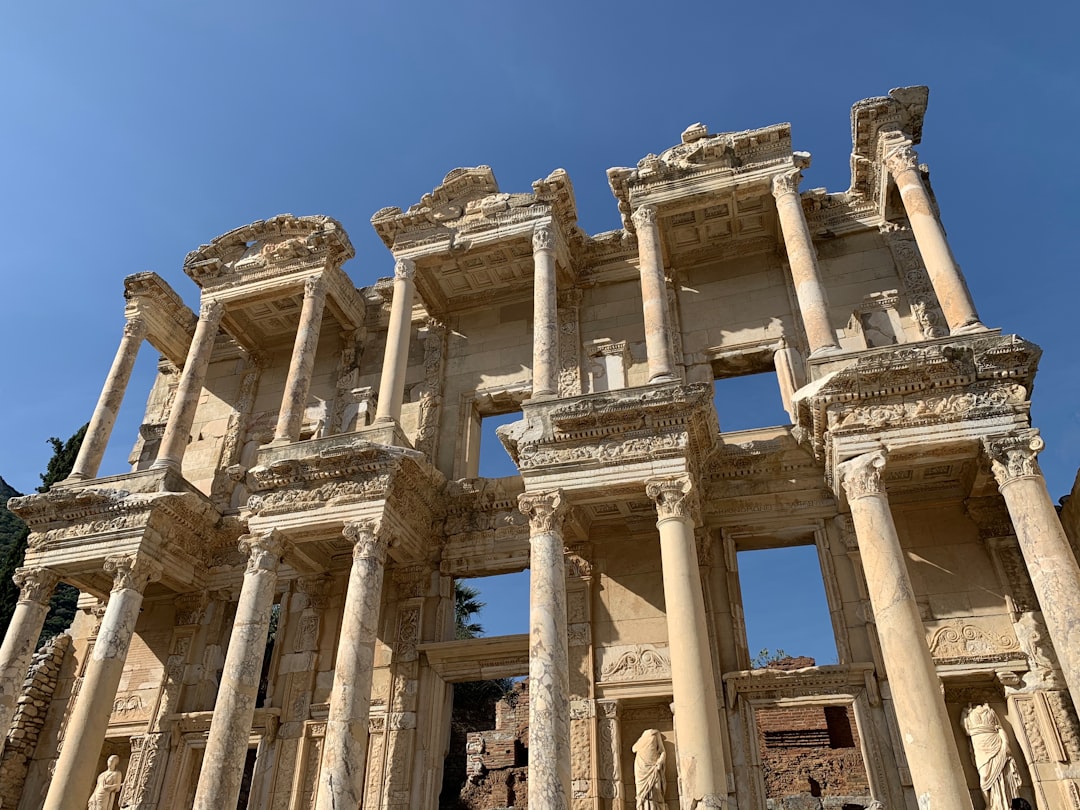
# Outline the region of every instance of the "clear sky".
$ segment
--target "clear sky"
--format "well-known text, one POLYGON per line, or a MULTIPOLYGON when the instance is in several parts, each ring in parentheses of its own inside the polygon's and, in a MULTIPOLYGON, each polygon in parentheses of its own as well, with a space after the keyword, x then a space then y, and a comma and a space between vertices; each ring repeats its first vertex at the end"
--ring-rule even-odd
MULTIPOLYGON (((194 0, 189 2, 8 4, 0 15, 0 144, 0 224, 6 237, 0 267, 3 282, 0 474, 21 492, 34 488, 49 456, 48 435, 66 437, 89 418, 121 333, 124 275, 154 269, 194 307, 198 291, 180 270, 185 253, 231 228, 282 212, 328 214, 342 221, 358 251, 346 268, 359 285, 392 273, 391 257, 370 228, 370 214, 387 205, 409 206, 457 166, 491 164, 504 191, 530 190, 530 182, 564 166, 574 182, 582 227, 593 233, 620 226, 604 172, 675 144, 686 125, 701 120, 717 133, 791 121, 794 146, 815 155, 802 186, 844 190, 849 182, 850 104, 901 85, 928 84, 932 89, 920 157, 929 164, 946 228, 985 322, 1038 342, 1045 350, 1033 414, 1047 441, 1042 463, 1055 499, 1068 491, 1080 460, 1079 365, 1071 342, 1077 317, 1077 161, 1069 145, 1078 128, 1078 4, 1065 2, 985 3, 663 3, 617 2, 299 3, 194 0)), ((102 473, 122 472, 154 370, 154 351, 145 347, 102 473)))

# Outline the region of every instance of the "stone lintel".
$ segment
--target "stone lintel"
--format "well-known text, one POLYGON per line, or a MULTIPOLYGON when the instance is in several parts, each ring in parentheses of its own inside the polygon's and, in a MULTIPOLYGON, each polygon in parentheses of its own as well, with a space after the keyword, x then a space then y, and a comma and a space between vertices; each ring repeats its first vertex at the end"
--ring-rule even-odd
POLYGON ((190 342, 194 334, 197 316, 190 308, 185 305, 180 297, 158 274, 148 271, 127 276, 124 281, 126 304, 125 315, 129 318, 143 318, 147 327, 147 340, 177 367, 182 367, 186 359, 190 342))
POLYGON ((446 682, 464 682, 521 676, 529 673, 529 634, 524 634, 511 635, 419 644, 418 649, 426 658, 432 669, 446 682))

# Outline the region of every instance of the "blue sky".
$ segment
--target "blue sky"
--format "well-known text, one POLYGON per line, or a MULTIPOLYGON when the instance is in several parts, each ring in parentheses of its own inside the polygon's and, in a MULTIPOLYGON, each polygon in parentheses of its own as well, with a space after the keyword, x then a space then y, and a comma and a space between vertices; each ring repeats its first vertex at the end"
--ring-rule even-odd
MULTIPOLYGON (((49 456, 48 435, 67 436, 88 419, 121 333, 123 275, 155 269, 194 305, 197 289, 180 271, 185 253, 232 227, 282 212, 330 214, 344 223, 358 251, 346 268, 359 285, 392 273, 391 259, 368 223, 381 206, 412 204, 454 167, 489 163, 505 191, 528 190, 532 181, 564 166, 574 182, 583 228, 595 233, 620 225, 604 171, 673 145, 686 125, 701 120, 716 132, 791 121, 795 148, 814 153, 803 187, 847 188, 851 103, 905 84, 929 84, 932 93, 920 155, 929 165, 949 237, 986 323, 1022 334, 1045 348, 1033 415, 1048 442, 1042 460, 1053 498, 1067 493, 1080 460, 1080 377, 1071 344, 1077 301, 1075 222, 1080 209, 1072 137, 1078 128, 1077 4, 1060 2, 751 4, 743 3, 362 3, 196 2, 7 5, 0 18, 0 99, 5 119, 0 134, 0 218, 6 237, 0 268, 6 304, 0 321, 5 383, 0 402, 0 475, 22 492, 34 488, 49 456)), ((102 473, 122 471, 154 372, 155 356, 145 347, 102 473)))

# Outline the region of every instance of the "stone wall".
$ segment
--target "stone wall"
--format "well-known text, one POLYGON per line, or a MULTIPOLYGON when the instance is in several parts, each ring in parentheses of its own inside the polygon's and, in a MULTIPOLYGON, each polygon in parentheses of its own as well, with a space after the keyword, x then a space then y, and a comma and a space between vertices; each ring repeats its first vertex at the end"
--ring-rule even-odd
POLYGON ((461 792, 459 806, 475 810, 491 810, 510 807, 527 808, 528 732, 529 700, 528 682, 524 681, 515 684, 513 688, 496 706, 495 729, 468 733, 466 746, 468 779, 461 792))

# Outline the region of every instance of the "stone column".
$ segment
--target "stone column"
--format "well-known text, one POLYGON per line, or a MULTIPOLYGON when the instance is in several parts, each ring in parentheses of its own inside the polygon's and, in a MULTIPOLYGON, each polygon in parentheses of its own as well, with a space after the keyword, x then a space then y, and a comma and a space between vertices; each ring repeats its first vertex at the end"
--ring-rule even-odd
POLYGON ((19 696, 48 611, 49 601, 58 580, 58 575, 49 569, 40 567, 21 567, 16 570, 13 579, 19 590, 19 596, 0 650, 0 751, 2 751, 7 733, 14 717, 19 696))
POLYGON ((696 498, 689 475, 647 479, 646 492, 656 503, 669 647, 681 805, 685 807, 727 807, 727 779, 716 687, 695 538, 695 518, 696 498))
POLYGON ((634 212, 632 217, 637 233, 639 253, 640 280, 642 292, 645 336, 649 373, 649 383, 670 382, 676 379, 671 341, 670 313, 668 304, 659 229, 655 207, 643 206, 634 212))
POLYGON ((305 281, 302 308, 274 438, 273 444, 287 444, 298 440, 307 403, 326 299, 326 285, 321 276, 312 276, 305 281))
POLYGON ((570 803, 569 673, 564 548, 562 525, 568 507, 560 489, 550 492, 521 494, 518 500, 519 509, 530 519, 530 613, 529 720, 530 751, 528 781, 528 803, 530 807, 552 810, 568 810, 570 803))
POLYGON ((916 152, 909 144, 903 144, 890 151, 885 158, 885 166, 896 182, 913 233, 932 285, 952 334, 964 333, 984 329, 960 270, 954 260, 943 229, 934 212, 929 194, 923 183, 916 152))
POLYGON ((239 550, 249 556, 222 673, 193 806, 198 810, 219 810, 235 807, 239 797, 242 774, 247 753, 271 612, 277 584, 277 571, 286 546, 279 531, 271 530, 258 535, 246 535, 239 540, 239 550))
POLYGON ((169 416, 153 468, 172 468, 179 471, 189 442, 191 430, 221 320, 224 314, 224 305, 218 301, 208 300, 202 303, 198 322, 180 378, 169 416))
POLYGON ((344 534, 353 544, 353 559, 345 599, 324 741, 322 746, 320 776, 315 807, 319 810, 360 807, 364 783, 375 642, 380 614, 384 569, 389 542, 377 521, 366 520, 345 524, 344 534))
POLYGON ((557 290, 555 255, 555 234, 551 223, 544 223, 536 226, 533 233, 534 285, 533 377, 532 399, 550 397, 558 394, 558 335, 557 290))
POLYGON ((128 319, 125 324, 120 344, 105 382, 76 460, 67 481, 77 481, 91 479, 96 477, 129 381, 140 346, 147 333, 147 325, 143 319, 137 316, 128 319))
POLYGON ((905 556, 898 537, 881 476, 886 462, 886 452, 880 449, 841 463, 836 470, 848 499, 887 676, 900 733, 919 807, 925 810, 971 810, 971 800, 936 670, 925 637, 925 632, 906 567, 905 556))
POLYGON ((103 568, 114 575, 114 583, 96 640, 85 668, 82 684, 64 734, 65 744, 60 752, 43 808, 47 810, 85 810, 97 776, 98 759, 106 734, 117 689, 121 680, 130 642, 140 613, 145 585, 161 576, 161 566, 143 553, 131 553, 106 557, 103 568))
POLYGON ((1044 442, 1035 430, 1025 430, 1010 436, 985 441, 985 448, 1012 522, 1021 551, 1066 683, 1075 705, 1080 707, 1080 600, 1080 568, 1056 512, 1037 461, 1037 454, 1044 448, 1044 442))
POLYGON ((773 177, 772 190, 788 257, 788 262, 800 313, 812 357, 839 351, 840 347, 831 323, 828 300, 818 264, 816 252, 805 216, 798 189, 802 171, 796 169, 773 177))
POLYGON ((412 260, 400 258, 395 262, 394 289, 380 381, 375 422, 400 421, 411 334, 411 318, 415 284, 414 280, 415 264, 412 260))

